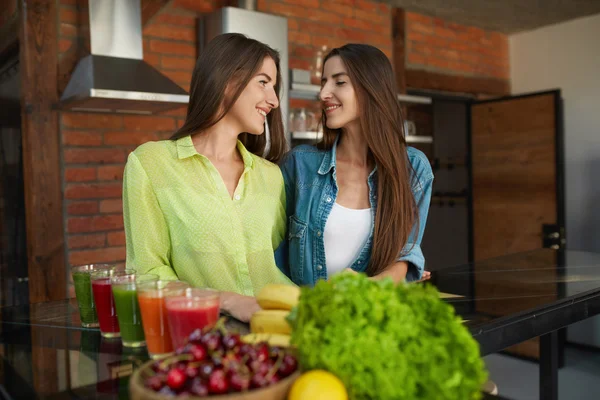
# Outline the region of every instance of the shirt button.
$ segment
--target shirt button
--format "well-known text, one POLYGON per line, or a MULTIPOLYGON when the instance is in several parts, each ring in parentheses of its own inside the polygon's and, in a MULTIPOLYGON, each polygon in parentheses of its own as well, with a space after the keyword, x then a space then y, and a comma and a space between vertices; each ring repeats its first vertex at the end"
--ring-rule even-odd
POLYGON ((321 266, 323 265, 318 265, 317 268, 318 271, 321 271, 323 267, 321 266))
POLYGON ((329 203, 333 200, 332 199, 331 197, 327 197, 326 201, 329 203))
POLYGON ((363 262, 359 260, 358 263, 359 265, 363 262))
POLYGON ((320 237, 322 233, 320 230, 318 231, 317 232, 317 236, 319 236, 320 237))
POLYGON ((235 197, 235 200, 240 200, 241 196, 240 198, 240 195, 235 195, 234 199, 235 197))

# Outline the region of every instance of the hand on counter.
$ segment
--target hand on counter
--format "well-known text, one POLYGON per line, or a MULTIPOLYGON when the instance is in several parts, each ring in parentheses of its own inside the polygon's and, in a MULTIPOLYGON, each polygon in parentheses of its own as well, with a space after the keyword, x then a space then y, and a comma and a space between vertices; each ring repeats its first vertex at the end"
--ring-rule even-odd
POLYGON ((243 322, 249 322, 252 315, 261 309, 255 297, 250 296, 246 296, 231 292, 221 292, 220 297, 221 307, 222 311, 243 322))

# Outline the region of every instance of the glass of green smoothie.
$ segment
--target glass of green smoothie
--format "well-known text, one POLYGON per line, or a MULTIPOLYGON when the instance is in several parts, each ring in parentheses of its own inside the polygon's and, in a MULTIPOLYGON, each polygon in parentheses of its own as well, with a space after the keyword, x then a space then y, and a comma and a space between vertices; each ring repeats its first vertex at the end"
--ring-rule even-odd
POLYGON ((81 325, 86 328, 99 326, 92 292, 91 279, 91 273, 96 271, 113 269, 115 266, 107 264, 89 264, 85 265, 75 266, 71 268, 76 297, 80 314, 81 325))
POLYGON ((156 281, 159 279, 158 275, 150 274, 123 273, 115 275, 111 279, 111 284, 121 335, 122 345, 128 347, 140 347, 146 345, 140 309, 137 296, 136 282, 145 282, 156 281))

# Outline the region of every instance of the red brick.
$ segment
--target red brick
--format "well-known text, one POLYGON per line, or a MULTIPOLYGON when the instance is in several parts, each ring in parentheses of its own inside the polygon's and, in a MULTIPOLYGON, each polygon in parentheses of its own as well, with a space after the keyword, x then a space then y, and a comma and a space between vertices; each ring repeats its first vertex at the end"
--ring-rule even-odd
POLYGON ((176 14, 165 12, 153 18, 153 23, 167 24, 181 26, 196 26, 196 17, 191 15, 176 14))
POLYGON ((172 117, 154 116, 124 116, 124 125, 127 130, 146 131, 156 131, 173 130, 175 127, 175 121, 172 117))
POLYGON ((120 183, 109 183, 87 184, 68 184, 65 190, 65 199, 97 199, 116 198, 120 198, 122 194, 122 184, 120 183))
POLYGON ((307 33, 303 32, 293 31, 288 31, 288 40, 290 43, 299 44, 310 45, 311 43, 311 35, 307 33))
POLYGON ((65 23, 61 23, 60 26, 60 35, 63 37, 77 37, 78 35, 78 31, 76 26, 72 24, 65 23))
POLYGON ((313 35, 318 35, 329 36, 333 34, 335 30, 331 25, 326 23, 320 22, 316 22, 305 20, 300 21, 300 27, 299 31, 307 33, 313 35))
POLYGON ((100 212, 103 214, 112 214, 117 213, 122 214, 123 210, 122 199, 112 199, 108 200, 102 200, 100 203, 100 212))
POLYGON ((446 49, 441 49, 439 53, 441 56, 447 59, 452 60, 458 60, 459 58, 459 53, 454 50, 446 49))
POLYGON ((414 32, 410 31, 412 32, 408 32, 406 37, 408 42, 409 41, 424 42, 427 40, 428 36, 425 35, 420 33, 414 32))
POLYGON ((84 217, 69 217, 67 220, 67 232, 72 233, 95 232, 119 229, 123 229, 123 218, 121 214, 117 214, 113 215, 107 215, 84 217))
POLYGON ((155 68, 160 69, 161 67, 161 57, 160 55, 156 53, 148 52, 144 51, 144 60, 155 68))
POLYGON ((445 28, 436 27, 434 33, 435 31, 435 35, 446 38, 451 39, 455 39, 457 35, 456 32, 449 29, 445 28))
POLYGON ((342 21, 342 17, 340 15, 330 12, 317 9, 311 12, 308 17, 309 20, 322 22, 334 26, 341 25, 342 21))
POLYGON ((289 68, 292 69, 298 69, 309 70, 311 67, 311 62, 306 60, 293 58, 289 58, 289 68))
POLYGON ((187 104, 186 106, 182 106, 177 108, 165 111, 158 114, 161 115, 167 116, 180 117, 185 118, 187 114, 187 104))
POLYGON ((119 165, 115 166, 111 165, 109 166, 101 166, 97 168, 97 172, 98 180, 100 181, 123 180, 124 165, 119 165))
POLYGON ((97 201, 71 201, 67 206, 67 214, 71 216, 80 215, 96 215, 99 211, 99 206, 97 201))
POLYGON ((266 11, 271 14, 281 15, 289 17, 293 17, 308 18, 312 11, 311 9, 299 6, 280 3, 270 2, 266 11))
POLYGON ((316 56, 317 52, 317 50, 313 47, 299 46, 292 43, 290 43, 290 51, 289 53, 290 57, 295 57, 299 58, 312 59, 316 56))
POLYGON ((92 234, 72 235, 68 237, 68 249, 99 248, 106 246, 106 234, 102 233, 97 234, 92 234))
POLYGON ((405 16, 407 22, 419 22, 425 24, 431 24, 433 19, 429 16, 424 15, 412 12, 407 12, 406 11, 405 16))
POLYGON ((74 43, 75 42, 71 39, 60 39, 59 42, 59 49, 60 53, 64 53, 71 49, 73 47, 74 43))
POLYGON ((181 128, 184 124, 186 122, 183 120, 177 120, 177 128, 181 128))
POLYGON ((125 233, 124 231, 121 231, 117 232, 110 232, 107 234, 108 244, 110 246, 125 246, 126 242, 126 238, 125 233))
POLYGON ((195 26, 179 26, 159 24, 155 24, 153 23, 146 27, 143 33, 145 36, 161 38, 162 39, 170 39, 190 42, 194 42, 196 39, 196 31, 195 26))
POLYGON ((94 131, 71 131, 63 130, 62 133, 63 144, 67 146, 98 146, 102 144, 102 133, 94 131))
POLYGON ((92 263, 123 262, 126 257, 126 248, 122 246, 120 247, 112 247, 90 250, 79 250, 71 251, 69 255, 69 265, 80 265, 92 263))
POLYGON ((166 70, 162 70, 162 73, 171 79, 171 80, 180 85, 189 82, 191 82, 192 70, 186 71, 178 71, 166 70))
POLYGON ((335 13, 346 17, 350 17, 354 16, 354 7, 352 6, 345 5, 335 1, 326 1, 321 4, 321 9, 335 13))
POLYGON ((114 145, 118 146, 123 145, 123 146, 130 145, 137 146, 141 144, 145 143, 149 141, 154 141, 158 140, 156 133, 152 132, 145 132, 135 131, 133 132, 106 132, 104 135, 104 141, 106 145, 114 145))
POLYGON ((320 1, 318 0, 283 0, 283 2, 290 4, 296 4, 305 7, 315 8, 319 8, 320 4, 319 5, 320 1))
POLYGON ((347 41, 364 43, 369 42, 369 36, 366 32, 352 29, 341 28, 336 31, 337 37, 344 39, 347 41))
POLYGON ((407 59, 408 63, 413 64, 426 64, 426 61, 425 56, 416 53, 412 53, 410 54, 409 54, 407 59))
POLYGON ((182 70, 187 71, 191 73, 195 67, 196 59, 191 57, 179 57, 163 56, 161 62, 161 66, 165 69, 178 70, 182 70))
POLYGON ((170 54, 185 55, 189 56, 196 57, 197 53, 197 49, 195 43, 188 43, 172 42, 155 39, 151 39, 149 45, 150 51, 159 53, 170 54))
POLYGON ((385 15, 381 15, 381 14, 364 11, 360 11, 355 13, 355 17, 361 19, 363 19, 375 24, 382 24, 391 23, 391 17, 389 14, 385 15))
POLYGON ((84 182, 95 181, 97 176, 96 172, 96 168, 92 167, 88 168, 65 168, 65 178, 66 182, 84 182))
POLYGON ((98 129, 114 129, 122 127, 122 116, 118 115, 102 114, 79 113, 63 112, 61 116, 62 123, 65 128, 75 128, 98 129))
POLYGON ((74 148, 64 149, 64 161, 68 164, 76 164, 97 163, 106 164, 123 163, 125 160, 125 153, 120 149, 100 148, 90 149, 74 148))
POLYGON ((414 22, 410 21, 408 25, 408 30, 428 35, 430 35, 434 33, 432 26, 424 24, 420 22, 414 22))
POLYGON ((361 10, 366 11, 378 13, 380 10, 376 2, 372 1, 356 0, 354 6, 357 10, 361 10))
POLYGON ((205 0, 173 0, 173 7, 185 9, 202 13, 207 13, 211 12, 215 10, 215 5, 211 1, 205 0))
POLYGON ((74 10, 70 8, 62 7, 60 9, 60 22, 62 22, 77 25, 78 21, 78 13, 74 10))
POLYGON ((298 30, 299 28, 299 23, 297 19, 293 18, 288 18, 288 30, 298 30))
POLYGON ((340 47, 346 43, 346 41, 342 39, 337 37, 317 36, 312 36, 312 45, 318 48, 326 47, 326 49, 331 49, 335 48, 340 47))

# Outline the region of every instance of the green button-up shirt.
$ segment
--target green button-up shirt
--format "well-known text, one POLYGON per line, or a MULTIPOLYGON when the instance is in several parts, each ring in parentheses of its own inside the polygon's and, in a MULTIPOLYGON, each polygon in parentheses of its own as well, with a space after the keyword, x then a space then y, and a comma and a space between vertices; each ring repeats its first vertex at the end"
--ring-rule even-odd
POLYGON ((145 143, 130 154, 125 169, 123 192, 123 203, 127 253, 127 267, 142 273, 154 273, 163 278, 177 277, 195 286, 206 287, 248 295, 255 295, 267 283, 293 283, 275 266, 274 251, 284 239, 286 229, 285 192, 282 175, 277 166, 251 153, 238 141, 237 147, 243 159, 244 170, 232 199, 218 171, 208 159, 196 151, 189 135, 176 141, 170 140, 145 143))

